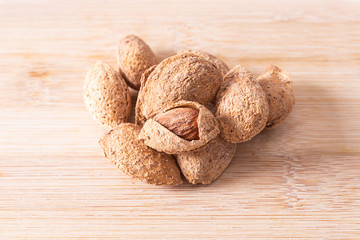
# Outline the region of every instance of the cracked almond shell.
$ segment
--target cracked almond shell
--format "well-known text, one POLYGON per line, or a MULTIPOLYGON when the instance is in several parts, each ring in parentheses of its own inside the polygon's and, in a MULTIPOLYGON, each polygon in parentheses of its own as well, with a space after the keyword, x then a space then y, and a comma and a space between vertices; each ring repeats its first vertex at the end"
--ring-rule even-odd
POLYGON ((218 135, 220 131, 218 127, 218 123, 213 114, 205 107, 198 103, 189 101, 180 101, 173 104, 162 111, 163 113, 175 108, 186 107, 195 109, 199 111, 197 119, 197 123, 199 135, 199 140, 186 140, 177 135, 153 119, 150 119, 146 121, 140 133, 139 138, 144 140, 145 144, 150 147, 158 151, 163 152, 170 154, 176 154, 193 150, 201 147, 213 139, 218 135))
POLYGON ((216 93, 222 82, 222 75, 219 69, 213 64, 200 56, 190 53, 184 53, 167 58, 157 65, 148 77, 137 99, 136 124, 143 125, 145 120, 152 118, 158 113, 175 102, 182 100, 194 101, 204 105, 214 100, 216 93))
POLYGON ((120 40, 118 49, 117 60, 120 72, 123 77, 129 86, 134 89, 139 90, 141 84, 140 79, 144 71, 158 62, 155 55, 151 49, 143 40, 138 37, 134 35, 129 35, 120 40))
POLYGON ((131 111, 131 97, 127 85, 120 75, 110 66, 104 62, 98 60, 95 65, 91 68, 86 77, 84 87, 84 101, 87 108, 94 119, 106 128, 110 129, 115 127, 121 123, 127 122, 131 111))
POLYGON ((225 140, 220 136, 217 137, 204 146, 198 149, 191 151, 175 155, 179 166, 186 179, 193 184, 209 184, 218 178, 226 168, 229 164, 233 158, 235 153, 237 144, 229 142, 225 140))
POLYGON ((267 101, 266 96, 261 87, 254 78, 252 74, 244 68, 238 65, 225 75, 224 81, 217 94, 216 105, 216 116, 219 122, 222 137, 226 140, 235 143, 241 143, 249 140, 263 130, 266 124, 269 112, 269 107, 267 101))
POLYGON ((113 129, 102 138, 100 139, 99 143, 104 151, 106 157, 112 161, 117 167, 127 175, 133 178, 146 183, 158 185, 178 185, 182 183, 179 169, 173 156, 158 152, 146 146, 142 140, 138 139, 138 137, 141 127, 131 123, 124 123, 113 129))
POLYGON ((269 116, 267 121, 266 128, 272 128, 279 125, 283 121, 285 120, 292 110, 295 103, 295 99, 292 82, 289 73, 273 65, 269 65, 266 69, 264 73, 257 78, 258 83, 259 83, 266 95, 269 106, 269 116))
POLYGON ((221 60, 216 57, 215 56, 203 51, 197 50, 186 49, 186 50, 179 51, 177 54, 190 53, 192 53, 204 58, 212 63, 220 70, 224 77, 229 70, 230 70, 228 66, 221 60))

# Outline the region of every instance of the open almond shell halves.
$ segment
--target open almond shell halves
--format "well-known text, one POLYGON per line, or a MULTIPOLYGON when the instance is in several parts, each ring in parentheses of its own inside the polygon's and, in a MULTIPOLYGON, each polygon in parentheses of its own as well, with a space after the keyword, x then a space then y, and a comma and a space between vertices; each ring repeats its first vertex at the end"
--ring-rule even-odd
POLYGON ((190 151, 199 148, 203 146, 216 137, 217 137, 220 132, 217 121, 213 114, 205 107, 197 102, 187 101, 179 101, 164 109, 160 114, 164 113, 176 108, 192 108, 198 111, 197 123, 198 133, 198 139, 192 140, 187 140, 179 136, 155 120, 156 116, 146 121, 139 135, 139 138, 144 140, 144 143, 148 146, 158 151, 167 153, 168 154, 177 154, 190 151))

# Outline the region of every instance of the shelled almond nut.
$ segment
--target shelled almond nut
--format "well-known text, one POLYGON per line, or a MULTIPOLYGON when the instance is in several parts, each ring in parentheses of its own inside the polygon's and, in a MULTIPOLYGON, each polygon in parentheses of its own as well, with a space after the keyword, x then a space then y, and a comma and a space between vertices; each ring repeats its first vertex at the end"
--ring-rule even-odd
POLYGON ((197 121, 199 111, 195 109, 191 108, 175 108, 163 113, 159 114, 153 119, 180 137, 187 140, 199 140, 199 131, 197 121))
POLYGON ((139 138, 144 140, 144 143, 148 146, 160 152, 164 152, 170 154, 176 154, 196 149, 203 146, 217 136, 220 132, 217 121, 212 113, 204 106, 196 102, 188 101, 180 101, 173 104, 159 113, 153 118, 146 121, 141 130, 139 138))

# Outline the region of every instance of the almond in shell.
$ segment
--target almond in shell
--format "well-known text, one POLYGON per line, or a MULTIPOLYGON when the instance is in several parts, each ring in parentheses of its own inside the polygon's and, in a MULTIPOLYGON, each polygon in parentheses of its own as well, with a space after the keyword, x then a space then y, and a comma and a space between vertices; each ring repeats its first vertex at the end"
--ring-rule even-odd
POLYGON ((175 155, 180 168, 182 172, 188 181, 193 184, 209 184, 218 178, 226 168, 229 164, 233 158, 235 153, 237 144, 229 142, 225 140, 220 136, 219 136, 214 139, 204 146, 195 150, 190 151, 175 155))
POLYGON ((127 122, 131 111, 131 97, 127 85, 121 76, 110 66, 104 62, 98 61, 89 71, 86 77, 84 87, 84 101, 87 108, 94 119, 103 126, 109 129, 113 128, 120 124, 120 123, 127 122))
POLYGON ((142 140, 138 138, 141 127, 131 123, 123 123, 106 134, 99 142, 107 158, 111 160, 115 165, 127 175, 133 178, 146 183, 158 185, 178 185, 182 183, 179 169, 173 156, 158 152, 146 146, 142 140))
POLYGON ((134 35, 129 35, 120 40, 117 57, 118 64, 120 72, 123 77, 129 86, 134 89, 139 90, 141 84, 140 79, 144 71, 153 65, 157 64, 157 60, 155 55, 149 46, 140 38, 134 35))
POLYGON ((191 53, 192 53, 199 56, 204 58, 212 63, 220 70, 224 77, 229 70, 230 70, 226 63, 221 60, 213 55, 210 54, 204 51, 187 49, 179 52, 176 54, 191 53))
POLYGON ((235 143, 239 143, 248 141, 263 130, 267 121, 269 112, 269 108, 266 96, 258 82, 254 79, 253 74, 248 71, 239 65, 228 72, 225 76, 224 81, 217 94, 216 105, 216 116, 218 120, 221 131, 221 136, 226 140, 235 143))
POLYGON ((194 101, 204 105, 214 100, 216 93, 222 82, 222 76, 221 72, 214 64, 200 56, 190 53, 183 53, 168 58, 160 62, 144 81, 145 83, 140 92, 137 100, 136 123, 142 126, 146 120, 151 118, 161 111, 175 102, 182 100, 194 101))
POLYGON ((293 85, 292 81, 288 72, 281 69, 273 65, 269 65, 266 69, 264 73, 257 78, 258 83, 259 83, 266 95, 269 106, 269 116, 266 124, 266 128, 273 128, 277 126, 286 119, 292 110, 295 103, 295 98, 293 89, 293 85))

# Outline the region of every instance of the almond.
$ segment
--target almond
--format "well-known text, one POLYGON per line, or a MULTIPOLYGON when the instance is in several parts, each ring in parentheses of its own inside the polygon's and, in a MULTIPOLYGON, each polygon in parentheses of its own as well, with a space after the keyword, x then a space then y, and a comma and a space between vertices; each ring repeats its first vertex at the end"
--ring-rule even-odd
POLYGON ((214 100, 217 91, 221 84, 223 78, 220 70, 213 64, 204 58, 192 53, 183 53, 167 58, 157 65, 147 78, 147 79, 138 96, 137 102, 136 119, 136 124, 143 125, 147 119, 150 119, 172 104, 181 100, 193 101, 205 105, 214 100))
POLYGON ((222 137, 226 140, 235 143, 241 143, 249 140, 262 131, 266 124, 269 112, 269 108, 265 94, 261 87, 254 78, 253 74, 241 66, 239 64, 226 74, 223 82, 217 94, 216 103, 216 116, 219 122, 222 137))
MULTIPOLYGON (((141 126, 146 122, 146 118, 145 117, 142 113, 142 101, 139 101, 139 97, 137 99, 137 101, 135 107, 135 123, 141 126)), ((156 67, 156 65, 154 65, 152 66, 146 70, 144 72, 142 75, 140 80, 141 84, 138 94, 138 96, 141 96, 144 94, 142 94, 144 86, 150 75, 154 70, 156 67)))
POLYGON ((191 53, 197 55, 209 61, 215 65, 221 72, 223 75, 224 77, 229 70, 230 70, 228 66, 221 60, 213 55, 210 54, 204 51, 187 49, 179 52, 176 54, 191 53))
POLYGON ((151 184, 160 185, 178 185, 182 183, 179 169, 173 156, 158 152, 146 146, 142 140, 138 139, 138 137, 141 127, 131 123, 123 123, 109 132, 104 137, 100 139, 99 143, 103 150, 106 157, 112 161, 116 166, 126 174, 137 180, 151 184))
POLYGON ((219 177, 229 164, 233 158, 235 153, 237 144, 229 142, 225 140, 220 136, 218 136, 203 147, 187 152, 182 153, 175 156, 177 160, 179 166, 182 172, 188 181, 193 184, 209 184, 213 181, 219 177))
POLYGON ((220 132, 217 121, 212 113, 205 107, 197 102, 187 101, 183 101, 185 100, 174 103, 153 118, 146 121, 141 130, 139 138, 144 140, 144 143, 148 146, 160 152, 164 152, 168 154, 176 154, 193 150, 201 147, 216 137, 220 132))
POLYGON ((139 90, 141 84, 140 79, 145 70, 157 63, 157 60, 155 55, 151 49, 143 40, 138 37, 134 35, 129 35, 120 40, 117 57, 118 64, 120 72, 123 77, 129 86, 134 89, 139 90))
POLYGON ((257 78, 258 83, 259 83, 266 95, 269 106, 269 116, 267 121, 266 128, 273 128, 277 126, 286 119, 292 110, 295 103, 295 98, 293 89, 292 85, 292 81, 288 72, 281 69, 273 65, 269 65, 266 69, 264 73, 257 78))
POLYGON ((199 140, 199 134, 197 120, 199 111, 192 108, 176 108, 168 111, 164 113, 159 114, 153 119, 178 136, 184 139, 189 140, 199 140))
POLYGON ((85 104, 90 113, 95 120, 105 127, 109 129, 113 128, 120 124, 120 123, 127 122, 131 111, 131 97, 127 86, 123 78, 110 66, 104 62, 98 61, 89 71, 86 77, 84 87, 84 98, 85 104))

